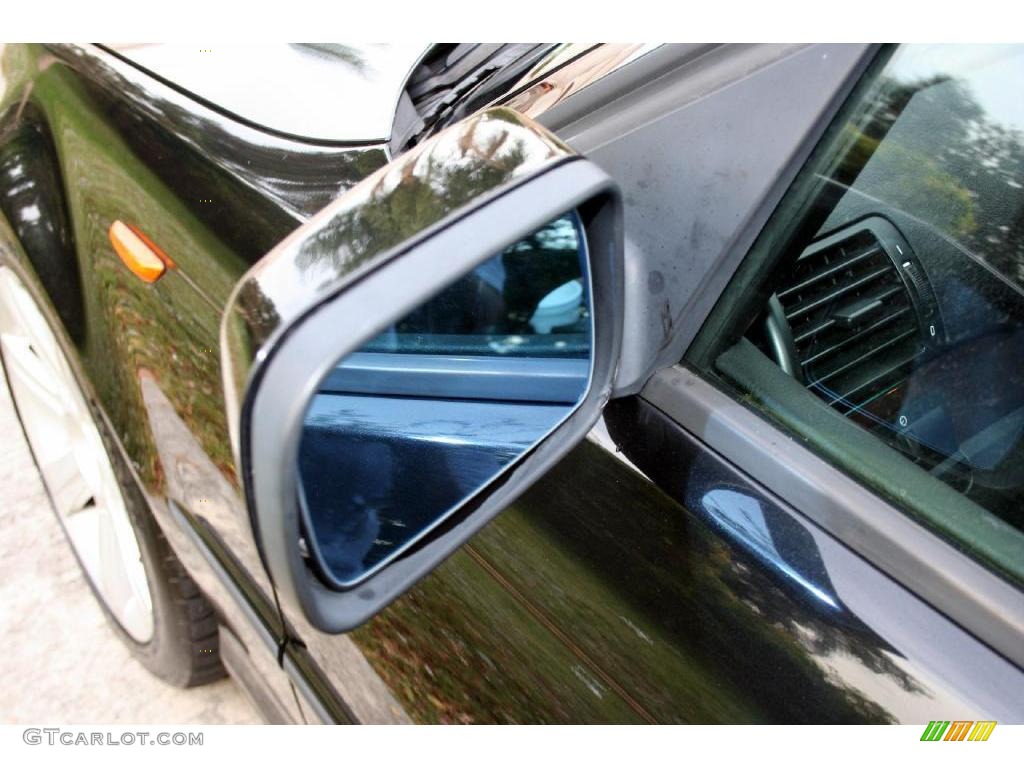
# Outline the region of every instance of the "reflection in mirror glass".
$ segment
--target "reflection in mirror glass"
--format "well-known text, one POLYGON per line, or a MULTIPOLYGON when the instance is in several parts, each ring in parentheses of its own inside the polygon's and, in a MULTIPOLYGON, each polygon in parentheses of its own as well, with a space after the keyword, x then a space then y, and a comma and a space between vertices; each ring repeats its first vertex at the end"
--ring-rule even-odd
POLYGON ((324 570, 339 585, 351 585, 373 572, 435 527, 565 419, 585 395, 590 378, 592 325, 585 239, 575 212, 561 217, 499 253, 409 313, 339 363, 323 381, 306 414, 299 459, 304 515, 310 546, 324 570))

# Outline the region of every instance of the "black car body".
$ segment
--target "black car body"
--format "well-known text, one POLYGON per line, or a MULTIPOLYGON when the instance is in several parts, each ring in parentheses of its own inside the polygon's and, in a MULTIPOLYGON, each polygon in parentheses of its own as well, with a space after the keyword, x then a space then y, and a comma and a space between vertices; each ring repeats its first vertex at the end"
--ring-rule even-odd
MULTIPOLYGON (((924 141, 897 171, 939 163, 922 192, 925 211, 960 206, 949 229, 912 207, 918 191, 885 201, 864 158, 856 170, 821 171, 824 153, 855 123, 873 141, 868 156, 891 135, 915 92, 946 81, 925 74, 894 95, 885 129, 858 120, 858 108, 904 50, 872 46, 443 46, 377 65, 375 49, 322 48, 326 69, 287 75, 320 78, 294 95, 266 86, 252 102, 231 103, 172 63, 132 50, 63 45, 6 47, 0 133, 1 259, 15 269, 49 319, 107 435, 176 556, 211 604, 218 624, 211 646, 274 722, 858 723, 951 720, 1020 721, 1024 713, 1024 606, 1019 483, 996 466, 1018 454, 1019 432, 964 490, 992 486, 978 504, 996 513, 974 527, 977 541, 926 513, 956 503, 937 493, 920 503, 901 463, 882 454, 878 473, 850 444, 906 415, 879 416, 851 436, 799 400, 790 410, 756 356, 780 344, 795 362, 802 391, 816 381, 810 352, 774 338, 769 295, 783 299, 804 282, 772 283, 741 265, 790 237, 806 242, 773 274, 820 275, 815 253, 867 239, 887 276, 897 247, 915 273, 847 308, 849 316, 887 306, 915 319, 899 339, 919 337, 927 355, 1000 334, 1000 355, 964 357, 980 382, 949 371, 962 395, 981 405, 1001 378, 1016 413, 1021 340, 1020 134, 1007 129, 982 149, 1006 177, 1008 214, 992 214, 983 192, 964 191, 924 141), (328 633, 271 578, 231 436, 246 382, 234 393, 222 322, 255 264, 332 200, 445 130, 458 132, 494 104, 538 123, 606 172, 621 192, 625 238, 621 344, 607 403, 589 433, 508 507, 388 607, 351 632, 328 633), (174 268, 150 285, 137 280, 117 258, 107 234, 115 219, 134 225, 173 260, 174 268), (829 174, 850 194, 808 225, 800 185, 829 174), (353 76, 391 107, 349 129, 337 116, 363 109, 343 88, 353 76), (758 307, 737 334, 731 318, 753 295, 758 307), (970 285, 973 304, 959 302, 946 271, 970 285), (296 118, 310 92, 323 120, 296 118), (999 237, 1004 263, 984 256, 987 237, 999 237)), ((249 321, 272 330, 287 319, 286 305, 249 321)), ((973 104, 971 137, 986 131, 985 110, 973 104)), ((217 69, 217 51, 179 54, 217 69)), ((921 135, 949 137, 945 125, 931 123, 921 135)))

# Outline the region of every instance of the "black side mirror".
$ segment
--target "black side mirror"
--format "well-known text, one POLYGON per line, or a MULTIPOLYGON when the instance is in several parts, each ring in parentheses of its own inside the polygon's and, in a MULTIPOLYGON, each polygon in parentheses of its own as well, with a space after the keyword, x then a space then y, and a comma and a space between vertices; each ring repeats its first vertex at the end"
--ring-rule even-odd
POLYGON ((256 265, 237 287, 222 327, 229 414, 256 538, 282 599, 324 631, 348 631, 373 615, 426 574, 529 486, 588 432, 608 398, 621 336, 621 210, 615 186, 601 170, 573 154, 543 129, 509 109, 489 110, 454 126, 382 169, 329 206, 256 265))

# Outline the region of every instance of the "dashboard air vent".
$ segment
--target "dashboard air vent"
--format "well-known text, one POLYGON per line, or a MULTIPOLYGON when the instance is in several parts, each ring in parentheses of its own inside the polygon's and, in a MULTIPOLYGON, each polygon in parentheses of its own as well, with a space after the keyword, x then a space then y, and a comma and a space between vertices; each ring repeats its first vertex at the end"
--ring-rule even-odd
POLYGON ((871 226, 856 225, 807 248, 792 266, 792 273, 776 294, 791 332, 797 365, 808 388, 843 413, 858 411, 905 380, 911 373, 913 361, 923 350, 921 328, 912 298, 897 268, 903 250, 891 257, 877 231, 871 226))

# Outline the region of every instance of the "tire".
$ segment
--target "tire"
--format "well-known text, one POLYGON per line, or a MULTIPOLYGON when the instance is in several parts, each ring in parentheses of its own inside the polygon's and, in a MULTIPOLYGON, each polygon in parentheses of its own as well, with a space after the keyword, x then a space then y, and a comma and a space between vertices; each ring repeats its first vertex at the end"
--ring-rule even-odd
POLYGON ((201 685, 224 677, 226 673, 219 656, 219 622, 213 608, 172 550, 119 451, 109 449, 110 441, 105 429, 100 427, 128 509, 131 526, 135 533, 151 594, 154 624, 153 638, 142 644, 128 634, 107 605, 83 567, 83 573, 114 631, 130 650, 133 656, 151 673, 174 686, 185 688, 201 685))
POLYGON ((84 390, 38 302, 12 268, 0 262, 0 363, 22 430, 54 511, 90 588, 114 631, 144 668, 174 686, 189 687, 219 679, 226 674, 219 657, 218 620, 213 609, 175 555, 157 523, 148 502, 121 449, 97 407, 84 390), (53 436, 63 437, 67 432, 66 446, 53 436), (117 598, 118 610, 111 606, 110 599, 117 598))

